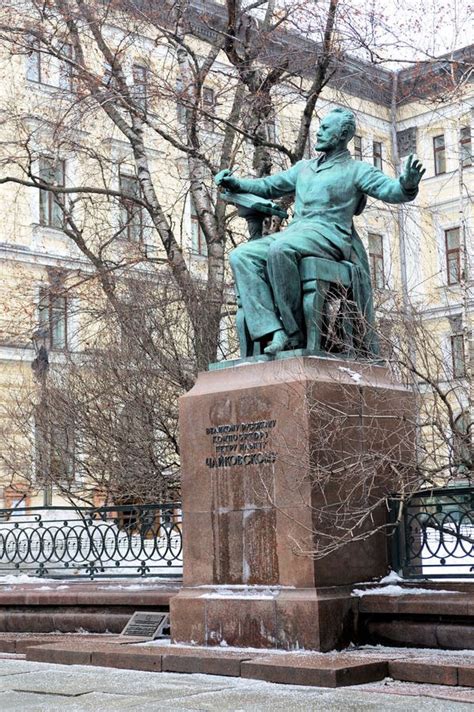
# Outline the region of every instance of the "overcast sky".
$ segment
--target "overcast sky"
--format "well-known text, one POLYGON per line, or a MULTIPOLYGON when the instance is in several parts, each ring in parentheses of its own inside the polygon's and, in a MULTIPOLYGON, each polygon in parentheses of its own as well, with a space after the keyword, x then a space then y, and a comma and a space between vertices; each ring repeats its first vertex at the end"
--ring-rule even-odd
POLYGON ((426 53, 432 56, 446 53, 458 48, 474 43, 474 3, 470 0, 341 0, 344 5, 344 22, 350 23, 351 15, 354 28, 360 27, 361 32, 371 33, 371 44, 375 45, 384 59, 391 60, 411 60, 426 57, 426 53))

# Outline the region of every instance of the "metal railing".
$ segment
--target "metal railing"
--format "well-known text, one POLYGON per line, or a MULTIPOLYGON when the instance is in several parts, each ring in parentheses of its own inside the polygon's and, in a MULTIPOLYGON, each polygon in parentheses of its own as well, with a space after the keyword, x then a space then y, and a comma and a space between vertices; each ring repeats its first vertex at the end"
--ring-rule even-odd
POLYGON ((406 578, 420 578, 441 579, 470 578, 474 580, 474 486, 468 487, 451 487, 420 491, 413 496, 405 506, 403 518, 394 537, 393 558, 393 568, 406 578))
POLYGON ((94 508, 54 507, 35 507, 20 509, 0 509, 0 575, 24 573, 34 576, 57 579, 155 577, 178 578, 182 577, 182 520, 179 502, 155 505, 131 505, 94 508))

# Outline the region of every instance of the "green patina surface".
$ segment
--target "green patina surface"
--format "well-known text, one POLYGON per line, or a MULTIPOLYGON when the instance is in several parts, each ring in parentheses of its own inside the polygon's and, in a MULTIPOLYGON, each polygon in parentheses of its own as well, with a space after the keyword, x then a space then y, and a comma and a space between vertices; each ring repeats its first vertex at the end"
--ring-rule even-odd
POLYGON ((356 344, 355 356, 378 355, 377 339, 373 328, 374 316, 370 271, 366 251, 353 226, 353 218, 364 210, 368 196, 393 204, 400 204, 414 199, 418 191, 418 184, 424 172, 420 163, 410 156, 400 179, 392 179, 370 164, 352 159, 346 145, 355 133, 355 116, 347 110, 335 110, 323 119, 317 134, 316 149, 321 151, 321 157, 300 161, 287 170, 271 176, 255 179, 239 179, 227 170, 220 172, 214 180, 225 189, 224 199, 238 206, 239 214, 247 218, 252 239, 233 250, 230 259, 245 325, 238 325, 239 339, 261 345, 252 353, 257 354, 270 342, 266 352, 272 356, 288 348, 307 345, 308 326, 304 319, 301 282, 301 262, 309 257, 319 258, 320 272, 313 274, 314 279, 330 283, 327 261, 352 263, 352 298, 365 325, 356 344), (288 227, 277 233, 261 236, 261 227, 265 214, 277 214, 278 206, 273 207, 268 201, 294 194, 294 216, 288 227))

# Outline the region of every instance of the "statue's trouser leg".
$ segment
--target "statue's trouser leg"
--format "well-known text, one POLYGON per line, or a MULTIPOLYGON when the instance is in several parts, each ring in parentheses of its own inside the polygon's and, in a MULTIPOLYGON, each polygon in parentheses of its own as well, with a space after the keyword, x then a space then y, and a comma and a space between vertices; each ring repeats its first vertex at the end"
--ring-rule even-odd
POLYGON ((275 311, 274 300, 266 268, 267 256, 270 244, 275 240, 275 236, 271 235, 242 244, 232 251, 229 259, 242 305, 249 334, 254 341, 281 328, 282 324, 275 311))
POLYGON ((289 229, 279 234, 272 242, 268 250, 267 263, 267 270, 275 301, 286 333, 290 336, 301 336, 304 332, 304 322, 300 276, 299 271, 299 261, 304 257, 311 256, 340 261, 343 257, 341 250, 324 237, 312 231, 305 234, 304 228, 299 227, 299 231, 289 229))

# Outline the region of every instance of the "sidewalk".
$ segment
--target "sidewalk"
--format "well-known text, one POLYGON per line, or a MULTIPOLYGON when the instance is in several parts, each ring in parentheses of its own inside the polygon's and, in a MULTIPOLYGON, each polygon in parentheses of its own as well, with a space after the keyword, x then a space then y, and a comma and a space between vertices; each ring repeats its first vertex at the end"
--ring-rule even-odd
POLYGON ((387 681, 337 689, 318 688, 268 683, 249 679, 168 673, 154 673, 29 662, 19 655, 0 654, 0 710, 8 712, 107 712, 127 710, 159 712, 169 708, 176 712, 189 712, 199 710, 213 712, 289 712, 310 712, 314 710, 332 712, 418 712, 452 712, 472 709, 474 690, 387 681))

